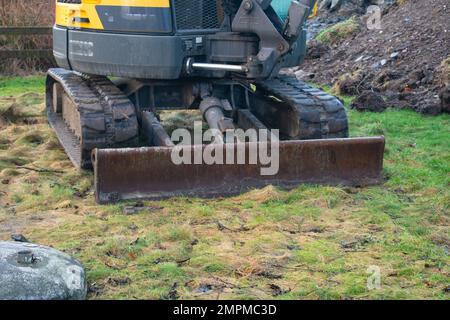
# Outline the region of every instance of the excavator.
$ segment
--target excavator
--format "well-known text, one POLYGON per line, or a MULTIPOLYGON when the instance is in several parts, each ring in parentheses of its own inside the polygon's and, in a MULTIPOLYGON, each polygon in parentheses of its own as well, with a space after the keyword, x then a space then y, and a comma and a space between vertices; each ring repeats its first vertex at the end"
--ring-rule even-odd
POLYGON ((283 20, 274 9, 271 0, 56 0, 56 22, 53 28, 53 51, 58 67, 49 70, 46 81, 46 105, 48 119, 67 155, 77 168, 93 170, 95 195, 98 203, 109 203, 133 199, 158 199, 176 196, 221 197, 268 185, 290 188, 303 183, 360 186, 381 183, 385 137, 349 138, 347 112, 340 100, 315 87, 286 74, 282 69, 301 65, 306 55, 306 21, 314 9, 315 0, 292 0, 283 20), (162 110, 194 110, 201 112, 203 123, 215 132, 209 143, 202 140, 180 144, 172 139, 159 115, 162 110), (205 151, 212 144, 227 156, 229 161, 197 161, 178 163, 173 160, 174 149, 187 156, 205 151), (278 171, 263 175, 261 169, 268 164, 262 160, 250 161, 256 149, 265 147, 278 159, 278 171), (239 129, 278 132, 265 140, 258 135, 256 141, 245 138, 229 140, 224 138, 228 132, 239 129), (238 150, 246 151, 243 161, 234 161, 238 150))

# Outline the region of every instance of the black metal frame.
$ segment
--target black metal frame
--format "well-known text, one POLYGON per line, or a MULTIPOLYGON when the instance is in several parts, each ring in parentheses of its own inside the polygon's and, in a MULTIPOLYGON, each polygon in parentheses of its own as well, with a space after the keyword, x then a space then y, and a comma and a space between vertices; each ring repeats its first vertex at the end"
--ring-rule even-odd
POLYGON ((177 23, 176 11, 175 0, 170 0, 171 9, 172 15, 173 26, 174 34, 177 35, 194 35, 199 34, 197 35, 213 34, 218 32, 222 30, 223 24, 222 25, 222 26, 216 29, 179 29, 177 23))

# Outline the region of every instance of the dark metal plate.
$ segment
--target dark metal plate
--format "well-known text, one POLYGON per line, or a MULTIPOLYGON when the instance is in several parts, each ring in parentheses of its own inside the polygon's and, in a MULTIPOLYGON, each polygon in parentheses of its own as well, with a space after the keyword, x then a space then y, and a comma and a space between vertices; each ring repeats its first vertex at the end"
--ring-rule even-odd
MULTIPOLYGON (((293 187, 302 183, 361 186, 380 183, 383 164, 383 158, 385 143, 384 137, 373 137, 369 138, 335 139, 296 141, 281 141, 279 147, 279 173, 272 176, 261 176, 261 167, 267 167, 260 164, 233 165, 217 164, 210 165, 202 164, 189 164, 175 165, 171 160, 172 147, 131 148, 127 149, 97 149, 93 152, 96 198, 99 203, 106 203, 129 199, 158 199, 181 195, 189 196, 212 197, 238 194, 246 190, 271 184, 284 187, 293 187)), ((183 151, 200 150, 206 146, 184 146, 183 151)), ((245 152, 261 143, 245 144, 245 152)), ((223 145, 224 153, 228 147, 236 149, 236 145, 223 145)))

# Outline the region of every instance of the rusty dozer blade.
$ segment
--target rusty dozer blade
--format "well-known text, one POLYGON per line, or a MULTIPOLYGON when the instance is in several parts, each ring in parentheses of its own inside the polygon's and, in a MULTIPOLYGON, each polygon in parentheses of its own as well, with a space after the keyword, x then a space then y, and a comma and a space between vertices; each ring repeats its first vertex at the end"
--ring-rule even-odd
MULTIPOLYGON (((174 164, 171 156, 173 147, 155 147, 120 149, 96 149, 93 153, 96 198, 99 203, 107 203, 130 199, 158 199, 181 195, 186 196, 212 197, 238 194, 248 189, 271 185, 290 188, 303 183, 360 186, 380 183, 383 164, 383 158, 385 142, 384 137, 336 139, 293 141, 279 141, 279 172, 274 175, 261 175, 261 168, 269 167, 260 163, 258 158, 258 164, 248 164, 248 153, 256 147, 263 147, 260 142, 245 144, 246 164, 204 164, 174 164)), ((206 146, 198 145, 196 146, 182 146, 183 152, 202 152, 206 146)), ((223 144, 224 155, 233 149, 236 155, 238 146, 234 144, 223 144)))

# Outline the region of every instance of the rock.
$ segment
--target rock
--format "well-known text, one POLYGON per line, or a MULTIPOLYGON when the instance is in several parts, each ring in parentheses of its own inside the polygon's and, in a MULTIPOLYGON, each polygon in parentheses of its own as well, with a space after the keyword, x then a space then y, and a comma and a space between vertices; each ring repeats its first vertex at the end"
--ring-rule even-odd
POLYGON ((355 109, 359 111, 364 111, 383 112, 387 107, 387 105, 383 98, 380 94, 370 91, 365 91, 355 99, 351 104, 351 108, 355 109))
POLYGON ((398 57, 399 56, 399 52, 393 52, 390 56, 391 59, 394 59, 398 57))
POLYGON ((324 9, 331 11, 331 12, 336 10, 339 9, 343 2, 346 2, 343 0, 321 0, 319 5, 318 6, 319 10, 321 11, 324 9))
POLYGON ((54 249, 36 244, 15 242, 0 242, 0 300, 82 300, 86 298, 87 288, 84 269, 80 263, 68 255, 54 249))
POLYGON ((123 209, 123 214, 126 215, 133 215, 145 210, 146 209, 143 203, 141 202, 137 202, 135 205, 131 206, 125 206, 123 209))
POLYGON ((439 96, 441 103, 441 107, 443 112, 450 113, 450 84, 440 91, 439 96))
POLYGON ((355 58, 354 62, 357 63, 361 61, 365 61, 363 60, 368 58, 369 57, 364 57, 364 55, 359 56, 356 60, 355 58))
POLYGON ((279 72, 280 75, 283 75, 294 76, 295 72, 299 70, 301 68, 298 66, 294 67, 286 68, 282 68, 279 72))
POLYGON ((17 242, 30 242, 21 234, 12 234, 11 237, 11 239, 17 242))
POLYGON ((297 79, 301 81, 308 81, 312 80, 315 76, 315 74, 313 73, 309 73, 302 70, 299 70, 294 73, 294 74, 297 79))
POLYGON ((378 62, 376 62, 372 64, 371 67, 373 69, 378 69, 380 67, 380 63, 378 62))

